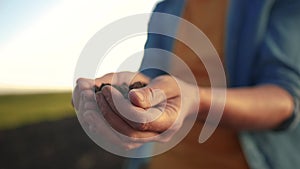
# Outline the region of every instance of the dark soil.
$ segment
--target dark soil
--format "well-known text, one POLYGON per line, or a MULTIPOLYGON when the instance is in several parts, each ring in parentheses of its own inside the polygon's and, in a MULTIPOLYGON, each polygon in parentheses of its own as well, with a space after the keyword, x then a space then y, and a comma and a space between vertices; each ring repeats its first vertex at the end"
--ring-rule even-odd
POLYGON ((140 82, 137 82, 133 83, 133 84, 129 86, 129 90, 141 88, 146 86, 147 84, 140 82))
POLYGON ((136 82, 128 86, 126 83, 123 83, 123 84, 119 86, 115 85, 111 85, 110 83, 105 83, 101 84, 101 86, 100 87, 96 86, 94 87, 95 89, 95 93, 96 93, 102 90, 103 87, 109 85, 113 86, 115 88, 122 93, 122 95, 126 98, 128 98, 128 92, 133 89, 136 89, 141 88, 146 86, 147 84, 140 82, 136 82))
POLYGON ((112 154, 105 151, 98 146, 85 134, 76 117, 75 117, 53 122, 45 122, 15 129, 12 130, 0 131, 0 169, 120 169, 124 166, 126 159, 112 154))

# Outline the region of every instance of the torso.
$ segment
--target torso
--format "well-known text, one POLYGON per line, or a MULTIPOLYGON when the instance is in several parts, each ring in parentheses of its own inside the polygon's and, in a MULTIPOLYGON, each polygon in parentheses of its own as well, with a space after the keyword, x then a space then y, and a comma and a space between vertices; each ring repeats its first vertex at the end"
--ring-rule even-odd
MULTIPOLYGON (((236 132, 219 126, 215 132, 209 140, 202 144, 198 144, 198 138, 203 124, 201 122, 197 122, 184 140, 171 150, 161 155, 152 158, 150 169, 163 169, 167 168, 178 169, 188 168, 189 169, 218 169, 222 168, 239 169, 248 169, 247 164, 243 154, 238 140, 238 136, 236 132)), ((191 22, 204 32, 216 49, 222 61, 224 60, 224 41, 226 17, 228 0, 188 0, 183 14, 183 18, 191 22)), ((186 46, 182 43, 176 40, 172 51, 189 65, 197 80, 198 84, 205 86, 210 86, 207 73, 203 65, 196 55, 186 46)), ((183 79, 186 73, 181 71, 175 63, 171 66, 171 72, 173 72, 177 75, 182 75, 183 79)), ((185 31, 184 26, 180 25, 179 28, 178 33, 188 34, 189 32, 185 31)))

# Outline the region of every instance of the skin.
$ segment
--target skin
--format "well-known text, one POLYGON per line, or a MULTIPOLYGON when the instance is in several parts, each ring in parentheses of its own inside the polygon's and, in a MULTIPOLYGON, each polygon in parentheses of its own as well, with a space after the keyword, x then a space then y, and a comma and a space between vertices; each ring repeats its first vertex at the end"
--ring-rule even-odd
MULTIPOLYGON (((227 89, 227 94, 225 108, 224 112, 222 117, 221 124, 228 126, 236 130, 264 130, 276 128, 279 125, 285 120, 290 117, 294 108, 293 100, 291 96, 288 92, 281 88, 275 85, 265 84, 267 85, 263 85, 251 87, 247 87, 235 88, 227 89)), ((210 102, 211 92, 209 88, 203 88, 199 87, 199 92, 201 96, 200 110, 200 114, 206 115, 205 114, 210 106, 210 102)), ((199 117, 203 120, 203 115, 199 117)))
MULTIPOLYGON (((92 131, 102 135, 106 135, 109 141, 126 149, 134 149, 146 142, 152 141, 165 142, 169 141, 172 137, 180 128, 184 120, 193 114, 197 113, 200 120, 204 121, 211 104, 211 93, 210 89, 191 85, 168 75, 160 76, 151 80, 144 75, 130 72, 122 72, 116 73, 108 74, 95 80, 87 79, 79 79, 74 90, 73 99, 73 104, 79 115, 82 119, 82 123, 88 125, 92 131), (130 84, 139 81, 149 84, 146 87, 132 90, 128 93, 128 99, 124 98, 119 91, 109 86, 104 87, 101 92, 97 92, 95 100, 93 88, 95 84, 99 86, 103 83, 121 84, 125 83, 130 84), (162 136, 161 133, 167 130, 169 129, 167 134, 162 136), (128 136, 124 139, 118 132, 128 136), (200 99, 200 103, 197 97, 199 93, 200 99)), ((272 129, 279 125, 290 116, 294 107, 292 98, 286 91, 279 87, 274 85, 261 85, 261 86, 226 89, 227 93, 225 107, 221 122, 221 124, 232 128, 236 130, 257 130, 272 129)))

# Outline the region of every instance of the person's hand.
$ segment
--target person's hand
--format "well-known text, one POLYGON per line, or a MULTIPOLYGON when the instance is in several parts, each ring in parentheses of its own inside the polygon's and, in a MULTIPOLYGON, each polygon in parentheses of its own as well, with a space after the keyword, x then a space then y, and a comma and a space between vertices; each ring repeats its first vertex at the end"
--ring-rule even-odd
POLYGON ((73 92, 72 102, 78 116, 80 122, 85 130, 97 141, 104 141, 112 146, 120 146, 121 148, 130 149, 136 148, 142 145, 142 143, 150 141, 142 138, 149 138, 153 137, 157 135, 157 133, 151 132, 143 132, 136 130, 133 128, 115 113, 110 113, 108 105, 102 95, 99 91, 97 95, 98 100, 101 100, 102 104, 100 104, 100 110, 107 110, 100 112, 96 102, 95 97, 94 89, 95 85, 99 87, 104 83, 109 83, 119 85, 125 83, 130 84, 136 81, 140 81, 146 83, 150 82, 148 78, 140 74, 125 72, 121 73, 109 74, 95 80, 82 78, 77 80, 77 84, 73 92), (104 116, 107 120, 107 121, 102 117, 104 116))
POLYGON ((144 141, 154 141, 165 142, 169 141, 176 132, 180 129, 185 118, 193 113, 197 113, 199 100, 198 95, 198 90, 197 86, 190 85, 169 75, 163 75, 151 80, 146 87, 131 90, 128 94, 128 99, 125 98, 118 90, 111 86, 107 86, 103 87, 102 91, 96 95, 98 104, 101 112, 102 112, 104 117, 111 126, 116 130, 130 137, 137 138, 145 138, 144 141), (132 130, 137 131, 144 131, 140 135, 136 135, 132 130), (150 132, 160 134, 153 137, 151 134, 145 134, 150 132), (119 117, 123 120, 121 125, 119 117), (128 128, 127 124, 128 124, 132 127, 128 128), (116 117, 119 120, 115 120, 116 117))

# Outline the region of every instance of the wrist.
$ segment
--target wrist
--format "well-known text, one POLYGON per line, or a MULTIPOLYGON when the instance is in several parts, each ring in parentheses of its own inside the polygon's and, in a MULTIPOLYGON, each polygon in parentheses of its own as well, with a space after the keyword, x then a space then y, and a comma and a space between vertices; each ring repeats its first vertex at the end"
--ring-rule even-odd
POLYGON ((198 87, 198 90, 200 98, 198 113, 198 117, 201 119, 205 119, 207 116, 207 112, 208 114, 211 104, 211 88, 207 87, 198 87))
POLYGON ((186 105, 187 109, 187 117, 189 116, 193 116, 199 112, 200 102, 201 99, 199 91, 199 87, 195 85, 193 85, 186 83, 185 92, 185 97, 183 98, 183 102, 189 103, 186 105))

